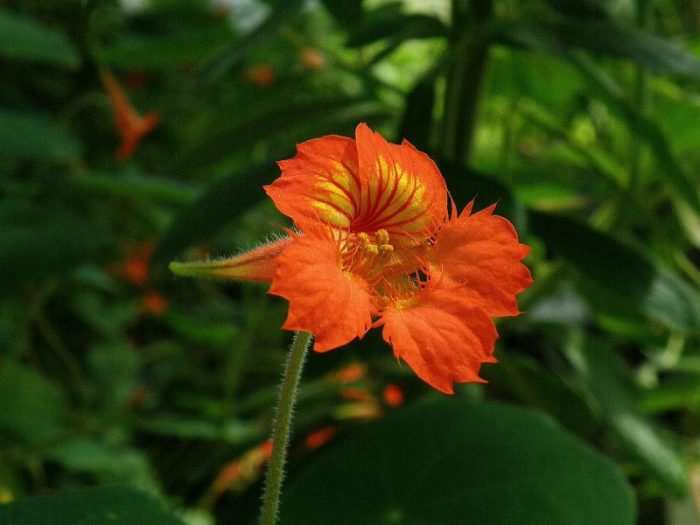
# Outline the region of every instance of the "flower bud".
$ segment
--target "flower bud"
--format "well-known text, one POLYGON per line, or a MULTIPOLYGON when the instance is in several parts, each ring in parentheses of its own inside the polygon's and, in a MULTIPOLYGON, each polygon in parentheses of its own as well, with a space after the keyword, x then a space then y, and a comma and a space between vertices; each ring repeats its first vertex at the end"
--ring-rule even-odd
POLYGON ((171 262, 169 266, 170 270, 177 275, 192 277, 207 277, 228 280, 262 282, 271 282, 274 276, 275 268, 274 261, 292 241, 289 237, 285 237, 232 257, 211 261, 187 262, 171 262))

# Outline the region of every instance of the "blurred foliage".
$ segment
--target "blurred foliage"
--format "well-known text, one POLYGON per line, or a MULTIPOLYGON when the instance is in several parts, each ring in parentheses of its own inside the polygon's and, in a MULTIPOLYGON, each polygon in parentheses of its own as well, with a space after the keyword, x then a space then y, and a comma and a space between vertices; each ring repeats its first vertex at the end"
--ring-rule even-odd
POLYGON ((279 175, 274 161, 293 156, 295 143, 326 134, 350 135, 361 120, 393 140, 406 137, 435 158, 459 207, 475 197, 477 209, 496 201, 534 251, 528 259, 536 284, 521 297, 522 316, 499 321, 498 364, 484 367, 485 385, 464 385, 455 400, 424 400, 431 392, 374 335, 333 353, 311 356, 301 390, 284 512, 297 524, 313 504, 315 524, 372 515, 373 523, 455 523, 471 509, 482 523, 634 523, 675 525, 697 523, 700 395, 700 89, 700 4, 695 0, 413 0, 281 1, 245 0, 6 0, 0 4, 0 260, 0 504, 0 521, 14 523, 134 522, 153 523, 251 523, 255 520, 277 381, 291 334, 280 331, 286 305, 260 287, 177 280, 167 274, 167 261, 225 255, 250 246, 287 226, 260 189, 279 175), (112 103, 100 82, 100 67, 115 74, 138 116, 156 110, 161 120, 124 163, 116 159, 120 141, 112 103))

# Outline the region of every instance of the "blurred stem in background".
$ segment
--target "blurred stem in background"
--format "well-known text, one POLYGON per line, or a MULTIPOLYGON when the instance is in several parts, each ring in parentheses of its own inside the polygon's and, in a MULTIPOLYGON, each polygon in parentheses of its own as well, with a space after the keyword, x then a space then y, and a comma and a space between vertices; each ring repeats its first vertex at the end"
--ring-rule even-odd
MULTIPOLYGON (((642 138, 641 123, 637 122, 635 128, 630 130, 630 166, 626 191, 621 193, 622 201, 617 208, 618 212, 613 221, 611 230, 621 227, 629 218, 629 214, 634 208, 633 204, 639 197, 641 172, 644 164, 644 147, 642 138)), ((639 112, 643 115, 647 114, 651 100, 651 94, 648 83, 648 73, 645 67, 636 63, 633 82, 632 101, 639 112)), ((651 29, 653 13, 653 8, 651 0, 636 0, 636 18, 637 26, 642 30, 651 29)))
MULTIPOLYGON (((629 179, 629 196, 634 198, 634 194, 639 183, 639 178, 642 165, 642 152, 641 141, 637 132, 632 138, 631 165, 629 179)), ((645 68, 638 64, 635 67, 634 101, 637 107, 642 112, 644 113, 649 103, 648 75, 645 68)), ((645 30, 650 28, 652 13, 652 6, 650 0, 637 0, 637 19, 638 27, 645 30)))
POLYGON ((443 116, 438 152, 442 158, 466 164, 470 155, 474 132, 474 126, 477 115, 479 95, 488 60, 488 44, 481 36, 478 28, 484 26, 492 16, 493 12, 492 0, 452 0, 452 32, 450 36, 451 55, 449 59, 443 116))

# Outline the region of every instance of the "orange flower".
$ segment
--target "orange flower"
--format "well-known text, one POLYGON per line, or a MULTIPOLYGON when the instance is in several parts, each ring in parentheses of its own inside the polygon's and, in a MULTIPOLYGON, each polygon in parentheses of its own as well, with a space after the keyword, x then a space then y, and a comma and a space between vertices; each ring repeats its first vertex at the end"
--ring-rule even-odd
POLYGON ((154 316, 158 317, 164 314, 169 307, 167 299, 157 292, 153 291, 150 291, 143 295, 143 304, 145 311, 154 316))
POLYGON ((367 368, 363 363, 353 362, 327 376, 327 380, 332 383, 338 383, 342 384, 356 382, 363 378, 367 372, 367 368))
POLYGON ((142 116, 134 109, 125 93, 113 75, 105 69, 100 69, 100 76, 105 89, 111 100, 115 113, 115 122, 121 137, 122 141, 116 155, 119 161, 125 161, 133 155, 140 140, 156 126, 160 119, 159 115, 152 111, 142 116))
POLYGON ((272 441, 268 439, 260 444, 249 450, 240 457, 235 459, 223 467, 212 484, 211 491, 214 499, 230 488, 244 488, 248 485, 256 480, 264 464, 270 457, 272 453, 272 441))
POLYGON ((366 390, 359 388, 345 388, 340 392, 340 396, 344 399, 353 401, 374 402, 375 400, 374 396, 366 390))
POLYGON ((143 286, 149 281, 149 266, 151 256, 155 247, 154 242, 148 241, 131 247, 127 256, 122 264, 121 273, 125 278, 138 286, 143 286))
POLYGON ((264 64, 260 64, 251 67, 245 71, 244 76, 250 82, 260 87, 269 87, 276 81, 277 77, 274 69, 270 65, 264 64))
POLYGON ((270 292, 289 300, 289 314, 283 328, 315 333, 315 351, 329 351, 362 336, 372 327, 383 327, 383 338, 392 346, 395 357, 406 361, 421 378, 441 392, 452 394, 454 382, 484 381, 478 375, 481 363, 494 362, 493 349, 497 334, 491 317, 519 315, 515 296, 532 283, 529 271, 520 261, 530 252, 528 247, 519 243, 513 226, 506 219, 493 214, 495 205, 473 214, 471 202, 461 214, 453 206, 449 214, 446 183, 433 161, 406 141, 399 145, 390 144, 362 123, 356 129, 355 139, 331 135, 299 144, 296 157, 279 163, 283 175, 265 189, 280 211, 293 219, 299 232, 291 234, 293 241, 275 260, 276 269, 270 292))
POLYGON ((336 407, 332 413, 334 418, 338 420, 359 419, 374 419, 382 417, 383 413, 381 407, 377 403, 373 402, 356 402, 343 404, 336 407))
POLYGON ((304 48, 299 53, 298 57, 303 66, 312 71, 322 70, 326 64, 325 56, 319 50, 312 48, 304 48))
POLYGON ((335 435, 337 431, 337 428, 333 426, 326 426, 309 434, 305 440, 305 445, 307 449, 314 450, 319 448, 329 442, 335 435))
POLYGON ((403 402, 404 398, 404 394, 401 388, 394 384, 388 384, 384 389, 382 393, 383 400, 387 406, 394 408, 400 406, 403 402))

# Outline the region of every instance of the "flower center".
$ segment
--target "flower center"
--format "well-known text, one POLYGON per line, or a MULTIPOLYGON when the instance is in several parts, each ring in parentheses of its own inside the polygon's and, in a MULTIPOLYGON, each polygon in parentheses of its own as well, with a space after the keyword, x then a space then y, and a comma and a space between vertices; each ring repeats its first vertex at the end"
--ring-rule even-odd
POLYGON ((393 246, 390 242, 390 235, 385 229, 381 229, 372 234, 362 232, 355 234, 350 234, 342 251, 343 257, 343 268, 348 271, 365 279, 373 285, 381 278, 386 266, 394 263, 398 257, 393 246))
POLYGON ((376 305, 381 307, 401 301, 407 306, 411 303, 422 282, 422 249, 425 245, 409 247, 394 244, 387 229, 380 229, 372 234, 362 232, 348 235, 341 249, 343 271, 350 273, 366 281, 371 288, 376 305))
POLYGON ((357 234, 357 240, 361 251, 369 256, 378 256, 378 260, 382 266, 389 260, 394 252, 394 246, 389 243, 390 238, 388 233, 385 229, 381 229, 376 232, 372 238, 366 232, 361 232, 357 234))

